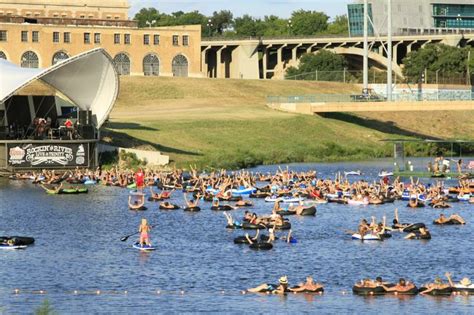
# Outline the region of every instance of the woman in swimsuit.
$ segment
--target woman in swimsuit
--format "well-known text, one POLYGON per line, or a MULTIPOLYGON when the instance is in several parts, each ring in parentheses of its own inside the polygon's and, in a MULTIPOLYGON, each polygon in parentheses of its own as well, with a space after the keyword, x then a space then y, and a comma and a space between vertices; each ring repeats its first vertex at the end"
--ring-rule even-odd
POLYGON ((146 219, 142 219, 141 223, 140 227, 139 225, 140 238, 139 242, 142 247, 146 244, 147 246, 151 246, 151 244, 149 238, 149 233, 151 229, 151 228, 148 224, 146 219))

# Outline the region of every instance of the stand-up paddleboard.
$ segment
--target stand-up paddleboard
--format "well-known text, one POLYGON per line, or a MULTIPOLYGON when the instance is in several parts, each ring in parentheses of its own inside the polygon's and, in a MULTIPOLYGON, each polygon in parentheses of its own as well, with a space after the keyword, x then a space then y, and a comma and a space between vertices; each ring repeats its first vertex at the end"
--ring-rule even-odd
POLYGON ((136 244, 133 244, 133 248, 143 251, 152 251, 156 250, 156 248, 152 246, 144 245, 143 246, 138 243, 134 243, 136 244))
POLYGON ((27 246, 25 245, 12 245, 4 244, 0 244, 0 249, 4 250, 8 250, 23 249, 27 248, 27 246))

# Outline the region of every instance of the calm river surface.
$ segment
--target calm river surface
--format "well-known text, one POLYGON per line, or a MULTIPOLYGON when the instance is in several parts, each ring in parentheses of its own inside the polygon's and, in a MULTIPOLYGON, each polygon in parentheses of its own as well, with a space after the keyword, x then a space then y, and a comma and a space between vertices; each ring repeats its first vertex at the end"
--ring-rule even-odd
MULTIPOLYGON (((184 312, 267 313, 364 313, 368 314, 391 313, 445 313, 474 314, 474 297, 433 298, 420 296, 400 298, 391 296, 367 298, 352 295, 351 286, 361 278, 381 276, 392 282, 403 276, 419 285, 451 271, 457 281, 464 276, 474 278, 473 234, 474 230, 474 206, 459 202, 444 213, 460 213, 466 220, 468 225, 438 227, 430 224, 440 211, 431 209, 409 210, 404 201, 378 206, 361 207, 332 204, 319 205, 316 217, 289 218, 299 243, 290 245, 277 242, 271 251, 257 252, 233 243, 233 238, 244 232, 225 230, 226 222, 222 212, 210 211, 210 204, 204 204, 201 213, 169 212, 157 210, 158 204, 146 203, 150 210, 137 214, 126 209, 129 190, 109 187, 91 187, 88 196, 49 196, 41 189, 28 182, 0 180, 0 235, 22 235, 36 237, 36 244, 22 251, 0 251, 0 313, 11 314, 31 313, 46 299, 59 314, 134 314, 184 312), (401 221, 427 223, 434 238, 428 242, 403 240, 403 234, 395 234, 391 239, 377 243, 363 243, 351 240, 344 230, 356 228, 359 220, 373 215, 380 219, 385 214, 391 222, 395 206, 399 208, 401 221), (325 285, 326 293, 321 296, 295 295, 282 296, 242 295, 239 291, 265 282, 276 283, 279 276, 287 274, 292 285, 311 275, 325 285), (140 253, 131 247, 135 237, 121 243, 120 238, 135 231, 143 216, 157 226, 152 232, 152 240, 159 250, 149 253, 140 253)), ((336 171, 361 169, 365 179, 372 180, 381 169, 390 167, 390 162, 366 162, 368 163, 291 165, 294 170, 316 169, 322 177, 333 176, 336 171)), ((273 206, 255 198, 254 211, 261 214, 270 212, 273 206)), ((175 193, 171 201, 183 205, 182 193, 175 193)), ((244 210, 235 210, 232 215, 240 218, 244 210)), ((258 170, 275 170, 277 167, 259 167, 258 170)))

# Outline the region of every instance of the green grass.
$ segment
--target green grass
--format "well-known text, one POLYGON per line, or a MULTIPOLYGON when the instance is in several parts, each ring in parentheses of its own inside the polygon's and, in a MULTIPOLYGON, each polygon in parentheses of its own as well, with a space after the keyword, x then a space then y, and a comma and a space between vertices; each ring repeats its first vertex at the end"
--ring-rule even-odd
MULTIPOLYGON (((327 118, 284 113, 268 109, 265 105, 265 96, 270 95, 285 95, 327 93, 351 93, 359 90, 360 86, 335 83, 322 83, 289 81, 226 80, 130 77, 122 79, 121 92, 117 104, 103 133, 106 140, 120 146, 158 150, 169 155, 176 166, 186 166, 191 163, 201 166, 236 168, 264 164, 365 159, 392 155, 392 145, 379 141, 386 138, 439 136, 445 128, 455 137, 463 133, 463 129, 471 130, 474 115, 458 113, 451 117, 459 122, 459 126, 440 127, 438 132, 423 134, 422 125, 432 125, 429 115, 425 113, 417 119, 412 114, 408 124, 402 114, 395 120, 389 120, 391 116, 372 114, 364 118, 347 114, 331 116, 327 118)), ((422 152, 424 148, 415 148, 413 153, 422 152)), ((437 118, 435 113, 432 122, 437 123, 437 118)))

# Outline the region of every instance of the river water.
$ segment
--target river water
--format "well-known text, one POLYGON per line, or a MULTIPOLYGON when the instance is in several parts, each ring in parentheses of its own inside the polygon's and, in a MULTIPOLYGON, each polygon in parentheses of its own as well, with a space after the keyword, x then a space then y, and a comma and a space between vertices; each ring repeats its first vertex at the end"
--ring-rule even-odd
MULTIPOLYGON (((36 244, 22 251, 0 251, 0 313, 15 314, 31 313, 47 300, 59 314, 136 314, 177 312, 280 313, 364 313, 368 314, 413 312, 474 314, 474 297, 453 296, 448 298, 412 297, 378 297, 366 298, 352 295, 351 286, 362 278, 379 276, 392 281, 404 277, 421 285, 450 270, 457 280, 465 276, 474 278, 473 243, 474 206, 459 202, 444 213, 460 213, 467 221, 468 225, 438 227, 430 224, 440 211, 431 209, 409 210, 403 201, 377 206, 362 207, 332 204, 319 205, 316 217, 290 218, 298 244, 276 243, 272 251, 254 252, 244 245, 233 245, 233 238, 244 232, 225 230, 226 221, 222 213, 211 211, 208 203, 199 214, 180 211, 163 212, 157 209, 157 204, 148 203, 149 211, 135 213, 126 209, 128 190, 109 187, 92 187, 88 195, 64 196, 49 196, 41 189, 28 182, 0 180, 0 235, 22 235, 36 237, 36 244), (384 214, 391 222, 395 206, 399 208, 400 218, 405 222, 424 222, 431 228, 433 239, 429 241, 403 240, 403 234, 395 234, 391 239, 376 243, 353 241, 343 230, 356 228, 359 220, 373 215, 380 219, 384 214), (275 283, 280 275, 288 275, 290 284, 296 284, 309 274, 325 285, 326 292, 323 296, 300 295, 276 296, 240 294, 240 290, 266 282, 275 283), (152 242, 159 248, 155 252, 141 253, 131 247, 134 237, 127 242, 121 242, 120 237, 135 232, 143 216, 157 226, 152 232, 152 242)), ((380 169, 391 167, 389 162, 309 164, 289 166, 297 170, 317 169, 322 177, 333 176, 336 171, 361 169, 366 180, 373 180, 380 169)), ((269 213, 273 205, 254 199, 256 205, 252 210, 258 213, 269 213)), ((182 193, 175 193, 171 201, 183 205, 182 193)), ((259 167, 258 171, 275 170, 277 167, 259 167)), ((239 219, 244 210, 237 210, 232 213, 239 219)))

